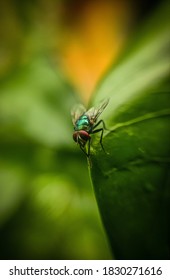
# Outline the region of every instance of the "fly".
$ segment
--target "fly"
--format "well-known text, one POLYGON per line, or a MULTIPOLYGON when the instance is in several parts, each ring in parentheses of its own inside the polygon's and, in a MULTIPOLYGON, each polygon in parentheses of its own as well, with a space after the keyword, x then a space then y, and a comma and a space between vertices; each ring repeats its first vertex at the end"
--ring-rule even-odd
POLYGON ((74 126, 73 139, 79 145, 81 149, 86 155, 89 158, 90 154, 91 134, 93 134, 101 132, 100 139, 100 144, 103 150, 105 152, 102 141, 104 129, 106 129, 104 121, 102 120, 97 121, 99 117, 108 104, 109 100, 110 99, 107 99, 101 103, 97 106, 93 107, 86 111, 85 107, 83 105, 79 104, 75 106, 71 112, 72 120, 74 126), (88 143, 88 148, 87 153, 85 149, 85 148, 87 141, 88 143), (101 123, 102 127, 101 128, 97 128, 101 123))

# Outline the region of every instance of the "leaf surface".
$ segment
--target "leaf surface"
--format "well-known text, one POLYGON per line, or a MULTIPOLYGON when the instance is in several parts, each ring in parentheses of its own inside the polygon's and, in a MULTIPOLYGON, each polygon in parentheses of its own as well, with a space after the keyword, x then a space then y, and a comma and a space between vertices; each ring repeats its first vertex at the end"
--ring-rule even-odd
POLYGON ((117 259, 166 259, 170 258, 169 243, 169 217, 170 209, 169 204, 170 192, 169 188, 170 178, 169 170, 170 162, 170 97, 168 76, 169 72, 169 65, 168 12, 168 7, 164 3, 140 31, 141 36, 137 35, 128 50, 106 76, 97 88, 92 105, 104 98, 110 98, 109 104, 103 113, 102 117, 110 131, 105 131, 103 138, 103 144, 107 154, 102 151, 99 141, 99 136, 94 135, 93 139, 90 170, 97 201, 104 225, 114 254, 117 259))

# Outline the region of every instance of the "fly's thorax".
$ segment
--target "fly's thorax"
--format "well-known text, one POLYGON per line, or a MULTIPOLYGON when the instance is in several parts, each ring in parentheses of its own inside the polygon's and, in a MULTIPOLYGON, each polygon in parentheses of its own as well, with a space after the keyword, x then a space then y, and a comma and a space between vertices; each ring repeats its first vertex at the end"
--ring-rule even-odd
POLYGON ((81 117, 76 121, 74 129, 76 130, 74 131, 78 131, 83 130, 88 131, 90 127, 90 123, 89 119, 87 115, 81 115, 83 116, 79 116, 81 117))

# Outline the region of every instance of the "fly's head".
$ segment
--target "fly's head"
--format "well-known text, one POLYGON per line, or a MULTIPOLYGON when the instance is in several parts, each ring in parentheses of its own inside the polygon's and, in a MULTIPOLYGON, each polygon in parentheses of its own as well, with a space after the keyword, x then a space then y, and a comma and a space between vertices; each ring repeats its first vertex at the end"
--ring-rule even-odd
POLYGON ((81 131, 74 131, 73 136, 73 140, 82 147, 85 147, 86 144, 89 139, 91 138, 88 132, 84 130, 79 130, 81 131))

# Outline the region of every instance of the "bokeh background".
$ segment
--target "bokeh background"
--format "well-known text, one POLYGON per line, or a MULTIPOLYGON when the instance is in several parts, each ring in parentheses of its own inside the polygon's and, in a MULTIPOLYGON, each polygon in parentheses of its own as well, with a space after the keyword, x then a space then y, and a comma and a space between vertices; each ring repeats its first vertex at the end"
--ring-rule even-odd
POLYGON ((101 222, 88 171, 86 159, 72 140, 72 125, 70 115, 70 110, 73 104, 80 102, 87 105, 98 81, 109 67, 116 62, 141 25, 146 21, 162 1, 105 0, 85 0, 81 1, 71 0, 8 0, 0 2, 0 259, 110 259, 114 257, 111 253, 107 238, 101 222))

